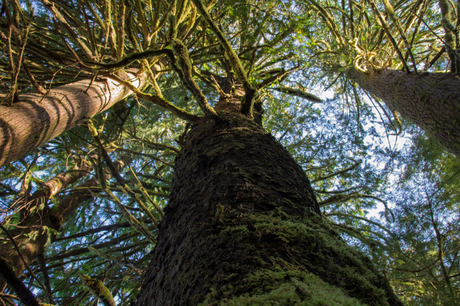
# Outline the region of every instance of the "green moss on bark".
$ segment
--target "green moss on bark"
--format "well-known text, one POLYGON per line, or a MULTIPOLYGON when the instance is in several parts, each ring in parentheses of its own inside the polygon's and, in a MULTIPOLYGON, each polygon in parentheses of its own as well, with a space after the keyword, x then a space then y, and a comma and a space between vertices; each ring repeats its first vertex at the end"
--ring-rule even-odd
POLYGON ((323 281, 318 277, 310 273, 294 271, 281 272, 265 271, 260 271, 248 278, 246 281, 260 285, 267 291, 260 294, 250 295, 246 294, 241 296, 221 299, 215 289, 207 295, 206 299, 201 305, 205 306, 216 305, 232 305, 236 306, 251 305, 256 306, 261 305, 284 305, 327 306, 357 306, 364 305, 356 299, 350 297, 342 290, 323 281))
POLYGON ((380 280, 384 278, 374 270, 369 259, 346 244, 325 220, 313 213, 308 218, 300 219, 290 217, 279 208, 266 215, 247 215, 238 226, 228 226, 222 229, 216 238, 220 244, 245 246, 244 257, 256 252, 259 246, 266 250, 265 257, 256 255, 254 265, 265 267, 258 271, 247 274, 243 279, 231 279, 238 275, 216 275, 212 281, 217 284, 230 283, 221 287, 212 286, 202 305, 361 305, 361 302, 373 305, 389 305, 388 294, 380 280))

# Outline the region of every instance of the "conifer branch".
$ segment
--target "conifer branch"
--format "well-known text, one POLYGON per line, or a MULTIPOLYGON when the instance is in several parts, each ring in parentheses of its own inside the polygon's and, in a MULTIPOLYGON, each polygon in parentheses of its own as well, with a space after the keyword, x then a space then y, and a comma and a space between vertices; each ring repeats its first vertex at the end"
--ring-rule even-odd
POLYGON ((375 14, 377 15, 379 24, 384 30, 388 38, 392 44, 394 48, 397 53, 400 60, 404 67, 404 70, 409 73, 411 71, 410 70, 404 57, 396 42, 389 29, 382 15, 376 6, 374 1, 372 0, 367 0, 375 14))
POLYGON ((290 95, 299 97, 305 99, 306 99, 312 102, 319 103, 323 102, 320 98, 310 93, 308 93, 299 89, 292 88, 288 87, 277 87, 273 88, 269 88, 283 93, 291 94, 290 95))
POLYGON ((172 41, 172 49, 173 49, 175 64, 174 62, 173 66, 180 78, 183 83, 196 99, 201 109, 202 109, 206 116, 216 117, 217 115, 216 111, 210 106, 206 98, 196 83, 194 82, 192 74, 192 66, 188 52, 187 47, 179 39, 175 38, 172 41))
POLYGON ((13 270, 4 259, 0 257, 0 278, 13 290, 25 305, 35 306, 39 306, 38 302, 33 294, 23 283, 16 275, 13 270))
POLYGON ((135 61, 140 60, 151 58, 155 56, 167 55, 172 52, 171 51, 167 49, 162 49, 158 50, 148 50, 141 52, 134 53, 117 62, 108 64, 99 63, 93 62, 87 64, 103 68, 104 70, 108 70, 116 68, 122 68, 127 66, 135 61))
POLYGON ((399 22, 399 21, 394 12, 394 8, 388 0, 383 0, 386 10, 387 14, 389 15, 396 27, 401 36, 402 39, 405 45, 406 45, 407 51, 411 59, 415 73, 417 73, 417 71, 416 62, 413 54, 411 50, 411 46, 408 41, 405 34, 406 31, 403 30, 399 22))
MULTIPOLYGON (((136 201, 143 212, 146 213, 156 226, 160 225, 159 224, 155 217, 141 200, 136 193, 133 192, 129 187, 126 181, 120 174, 109 156, 102 143, 98 132, 91 121, 88 122, 88 127, 92 133, 94 138, 97 142, 99 151, 107 165, 109 169, 112 176, 113 176, 124 193, 128 195, 136 201)), ((109 190, 106 186, 106 191, 113 200, 114 196, 109 190)), ((104 182, 101 182, 102 187, 104 182)))
POLYGON ((192 123, 196 123, 201 118, 197 116, 190 113, 183 109, 176 106, 172 103, 163 97, 142 92, 142 91, 129 82, 122 79, 112 74, 106 74, 102 73, 102 74, 119 82, 128 88, 132 91, 139 97, 149 101, 165 109, 170 111, 179 117, 183 119, 192 123))
POLYGON ((196 7, 198 11, 204 18, 216 36, 218 40, 224 49, 227 57, 230 63, 238 78, 243 85, 245 93, 245 97, 242 102, 241 109, 241 113, 246 114, 252 115, 253 105, 258 93, 257 89, 250 83, 246 73, 236 53, 233 49, 229 41, 226 39, 224 34, 214 22, 205 5, 202 0, 192 0, 196 7))
POLYGON ((312 180, 312 182, 316 182, 330 178, 336 176, 340 174, 342 174, 354 169, 361 164, 361 161, 355 161, 355 163, 351 166, 347 168, 340 170, 324 176, 320 177, 316 179, 312 180))

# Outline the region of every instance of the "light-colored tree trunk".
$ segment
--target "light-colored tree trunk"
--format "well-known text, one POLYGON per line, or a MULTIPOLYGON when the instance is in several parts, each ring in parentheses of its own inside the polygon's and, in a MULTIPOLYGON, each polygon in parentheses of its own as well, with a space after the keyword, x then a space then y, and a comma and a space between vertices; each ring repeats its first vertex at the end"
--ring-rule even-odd
MULTIPOLYGON (((88 79, 54 88, 44 95, 36 94, 25 94, 19 96, 19 101, 11 106, 0 105, 0 167, 19 158, 34 149, 46 143, 55 137, 94 116, 106 110, 132 93, 126 87, 111 79, 97 79, 92 82, 88 79)), ((142 87, 145 83, 146 78, 145 74, 137 76, 131 73, 124 73, 121 77, 125 80, 129 80, 138 88, 142 87)))
POLYGON ((355 70, 350 71, 351 78, 356 81, 361 88, 371 93, 384 101, 389 108, 400 113, 402 117, 413 122, 425 131, 431 137, 436 140, 450 152, 455 154, 460 158, 460 78, 454 74, 446 73, 423 73, 417 74, 404 72, 388 68, 377 71, 370 71, 366 73, 355 70))

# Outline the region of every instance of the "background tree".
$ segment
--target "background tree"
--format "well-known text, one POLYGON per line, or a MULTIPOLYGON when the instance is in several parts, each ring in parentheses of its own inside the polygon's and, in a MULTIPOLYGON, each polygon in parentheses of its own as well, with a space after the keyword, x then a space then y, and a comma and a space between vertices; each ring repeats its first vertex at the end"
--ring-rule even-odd
POLYGON ((306 1, 306 8, 314 7, 316 12, 311 18, 317 18, 318 23, 313 27, 303 29, 303 33, 312 40, 308 47, 315 50, 317 56, 312 58, 324 72, 328 71, 328 83, 349 92, 350 96, 356 96, 360 92, 353 86, 354 82, 374 97, 383 100, 389 112, 393 113, 395 123, 399 121, 399 115, 421 127, 429 135, 449 151, 459 156, 459 148, 458 119, 459 83, 457 66, 460 59, 458 52, 459 48, 457 6, 447 1, 402 1, 394 2, 385 0, 381 2, 363 0, 359 2, 349 1, 306 1), (320 39, 317 35, 318 32, 324 33, 320 39))

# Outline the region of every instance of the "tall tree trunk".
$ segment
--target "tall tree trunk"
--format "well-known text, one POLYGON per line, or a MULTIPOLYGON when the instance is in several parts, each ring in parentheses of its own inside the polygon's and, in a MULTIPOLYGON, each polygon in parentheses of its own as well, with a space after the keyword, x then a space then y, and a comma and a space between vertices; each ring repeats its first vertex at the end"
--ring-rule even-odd
MULTIPOLYGON (((111 79, 95 80, 85 80, 54 88, 44 95, 36 94, 26 94, 18 96, 20 101, 10 106, 0 105, 0 167, 19 158, 34 149, 44 144, 55 137, 72 128, 86 119, 90 118, 106 110, 132 93, 126 87, 111 79)), ((144 73, 138 77, 131 73, 125 73, 122 78, 130 81, 139 88, 145 84, 146 77, 144 73)))
POLYGON ((188 134, 184 146, 176 159, 169 205, 165 208, 165 216, 159 227, 159 238, 136 305, 217 305, 221 303, 235 305, 294 305, 301 301, 310 301, 312 305, 360 305, 358 301, 372 305, 401 305, 385 278, 376 271, 368 258, 346 245, 322 217, 308 179, 302 169, 282 146, 256 123, 240 114, 219 110, 220 119, 203 118, 188 134))
POLYGON ((460 157, 460 78, 454 74, 444 73, 432 73, 410 74, 400 71, 387 68, 377 71, 372 71, 365 73, 355 70, 350 72, 351 76, 359 85, 359 86, 383 100, 390 109, 399 112, 404 118, 413 122, 425 131, 431 137, 436 140, 449 151, 460 157))

